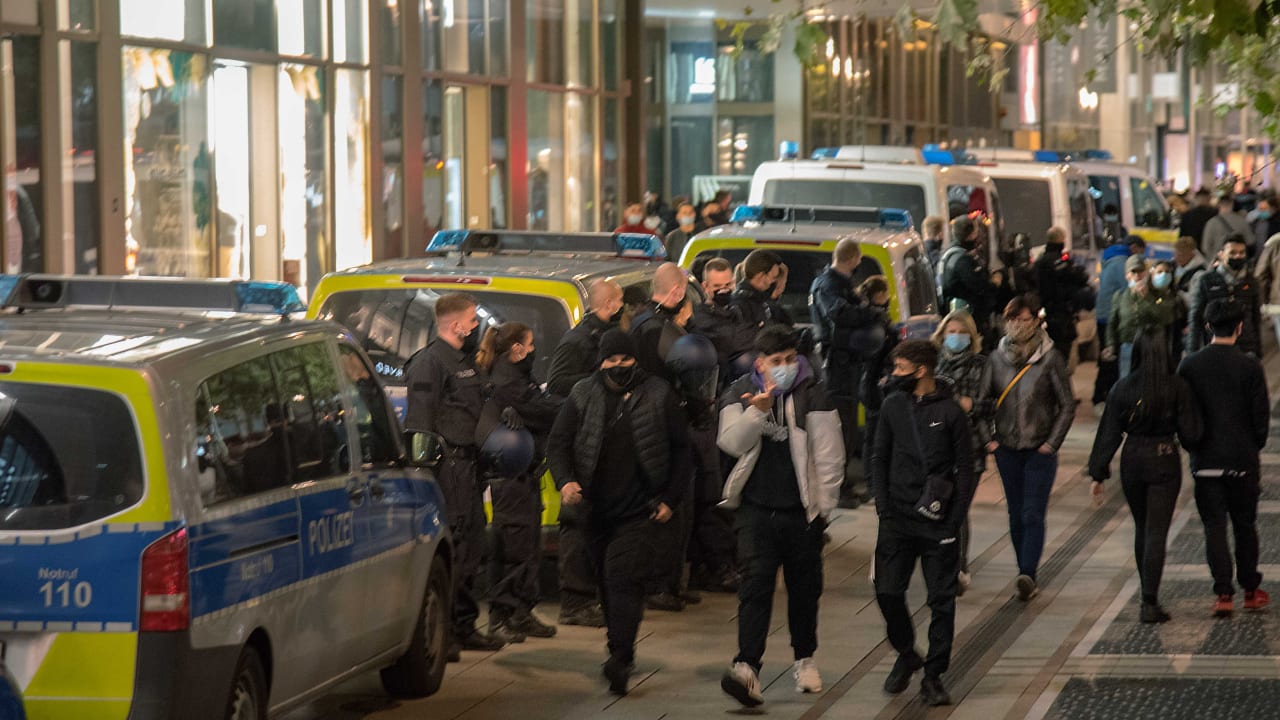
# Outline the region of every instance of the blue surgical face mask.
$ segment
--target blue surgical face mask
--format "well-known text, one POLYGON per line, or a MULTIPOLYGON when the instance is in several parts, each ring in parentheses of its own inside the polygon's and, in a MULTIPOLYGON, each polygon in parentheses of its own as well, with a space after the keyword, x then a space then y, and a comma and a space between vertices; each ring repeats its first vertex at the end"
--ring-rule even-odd
POLYGON ((1128 286, 1130 290, 1137 288, 1141 284, 1141 280, 1129 279, 1128 282, 1128 286))
POLYGON ((958 334, 948 334, 944 335, 943 342, 945 349, 953 353, 959 353, 968 349, 971 344, 971 339, 969 335, 964 333, 958 334))
POLYGON ((1155 289, 1165 289, 1171 284, 1171 277, 1169 273, 1165 272, 1157 272, 1152 275, 1152 284, 1155 289))
POLYGON ((1273 213, 1269 210, 1260 210, 1256 211, 1256 218, 1263 220, 1270 219, 1273 213))
POLYGON ((798 362, 794 364, 786 364, 770 368, 769 372, 778 392, 783 393, 788 392, 798 376, 799 367, 798 362))

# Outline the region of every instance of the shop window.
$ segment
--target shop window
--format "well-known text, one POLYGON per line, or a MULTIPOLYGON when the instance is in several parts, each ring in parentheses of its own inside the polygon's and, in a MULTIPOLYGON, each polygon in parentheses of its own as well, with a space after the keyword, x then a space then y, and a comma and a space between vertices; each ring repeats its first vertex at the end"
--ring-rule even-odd
POLYGON ((368 72, 361 70, 338 69, 335 74, 334 159, 334 186, 345 190, 334 195, 335 215, 335 270, 368 263, 372 260, 372 245, 367 198, 369 183, 368 172, 368 72))
POLYGON ((335 61, 342 63, 366 63, 368 59, 369 34, 368 29, 368 0, 330 0, 333 4, 333 39, 334 44, 333 55, 335 61))
MULTIPOLYGON (((604 101, 604 123, 601 134, 603 144, 602 148, 600 222, 600 226, 603 230, 618 226, 619 201, 621 164, 620 165, 619 100, 608 96, 604 101)), ((661 176, 661 168, 662 154, 653 150, 656 146, 650 144, 649 172, 652 172, 656 158, 657 178, 649 177, 646 187, 658 191, 664 187, 661 176)))
POLYGON ((717 58, 717 100, 724 102, 768 103, 774 100, 774 55, 761 53, 753 44, 734 57, 731 51, 733 47, 721 45, 717 58))
MULTIPOLYGON (((212 0, 214 44, 233 47, 273 52, 277 49, 275 0, 212 0)), ((285 17, 284 28, 294 28, 293 19, 285 17)), ((301 5, 298 1, 280 0, 285 5, 301 5)))
POLYGON ((97 27, 96 14, 96 0, 69 0, 67 4, 62 29, 73 31, 92 31, 97 27))
POLYGON ((508 228, 508 187, 509 166, 507 154, 508 143, 507 98, 506 89, 501 87, 492 87, 489 92, 490 96, 490 123, 489 204, 490 209, 489 226, 496 229, 508 228))
MULTIPOLYGON (((404 5, 398 0, 377 0, 380 4, 379 16, 381 23, 380 33, 381 53, 381 60, 385 65, 398 66, 402 64, 402 39, 403 23, 402 14, 404 5)), ((421 3, 410 3, 411 7, 421 3)))
POLYGON ((593 0, 565 0, 564 5, 566 15, 565 32, 565 54, 567 65, 565 81, 569 86, 588 87, 593 86, 595 82, 595 64, 592 39, 594 29, 593 0))
POLYGON ((527 100, 528 142, 528 162, 527 173, 529 193, 528 222, 529 229, 544 230, 563 227, 566 188, 564 155, 565 137, 564 99, 562 94, 530 89, 527 100))
POLYGON ((712 119, 708 117, 681 117, 672 119, 670 123, 671 140, 670 151, 670 162, 672 186, 671 195, 692 195, 692 181, 695 175, 712 175, 712 159, 710 150, 713 146, 713 134, 712 119))
POLYGON ((566 28, 565 10, 562 3, 545 0, 525 0, 527 17, 526 39, 527 55, 527 79, 532 82, 560 85, 565 84, 565 40, 566 28))
POLYGON ((568 93, 565 97, 566 134, 564 140, 566 151, 566 221, 563 229, 571 231, 593 231, 597 229, 596 222, 597 211, 596 202, 597 185, 594 158, 596 114, 595 96, 568 93))
POLYGON ((602 64, 603 86, 605 90, 617 90, 619 82, 619 59, 623 51, 625 39, 622 30, 625 11, 622 0, 600 0, 600 44, 602 64))
POLYGON ((442 31, 442 20, 440 8, 441 3, 452 0, 424 0, 412 4, 421 8, 420 29, 420 42, 423 70, 434 71, 441 69, 442 31))
POLYGON ((381 124, 383 163, 382 180, 380 192, 385 225, 384 247, 374 253, 374 259, 381 259, 399 257, 404 254, 405 192, 405 179, 403 175, 403 77, 398 75, 386 75, 382 82, 382 101, 381 124))
POLYGON ((141 47, 125 47, 123 55, 124 96, 126 219, 127 266, 137 274, 203 277, 211 274, 212 207, 208 118, 208 59, 205 55, 141 47))
POLYGON ((326 271, 333 269, 334 260, 331 254, 328 227, 327 119, 323 68, 306 65, 286 65, 281 67, 278 78, 278 113, 282 274, 283 279, 301 288, 311 288, 326 271))
POLYGON ((719 175, 751 175, 759 164, 772 159, 774 144, 773 116, 767 116, 735 117, 722 117, 719 121, 719 136, 717 140, 717 162, 719 175))
POLYGON ((710 103, 715 98, 717 77, 716 70, 715 43, 708 41, 704 42, 671 42, 667 68, 669 95, 668 101, 675 104, 687 104, 710 103))
MULTIPOLYGON (((76 273, 92 273, 98 269, 98 235, 101 218, 97 174, 98 102, 97 91, 97 43, 63 41, 64 55, 70 62, 70 100, 71 126, 70 137, 63 137, 63 156, 70 160, 70 172, 64 171, 62 197, 70 204, 74 239, 74 260, 76 273)), ((23 264, 37 270, 41 264, 34 259, 23 264)))
MULTIPOLYGON (((305 56, 318 58, 326 56, 325 23, 326 0, 275 0, 276 8, 275 12, 279 24, 277 36, 278 50, 282 55, 305 56)), ((222 40, 215 19, 215 36, 222 40)))
POLYGON ((151 0, 120 0, 121 35, 141 38, 169 40, 204 45, 208 39, 205 11, 207 0, 168 0, 162 3, 151 0))
POLYGON ((5 212, 3 265, 5 273, 36 272, 44 270, 44 220, 43 207, 46 188, 41 175, 43 125, 40 111, 39 84, 41 75, 40 40, 39 36, 15 36, 0 42, 0 57, 12 72, 6 82, 12 87, 12 104, 4 110, 9 116, 5 125, 5 146, 14 149, 14 154, 7 158, 4 176, 5 212))

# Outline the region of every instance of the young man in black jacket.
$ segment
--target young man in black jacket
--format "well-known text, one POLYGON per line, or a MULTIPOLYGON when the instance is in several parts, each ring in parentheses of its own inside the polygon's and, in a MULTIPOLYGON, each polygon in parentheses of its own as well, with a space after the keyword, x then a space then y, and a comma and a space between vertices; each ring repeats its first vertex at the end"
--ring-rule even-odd
POLYGON ((785 288, 788 272, 781 256, 772 251, 760 249, 750 252, 742 262, 743 278, 732 296, 731 305, 744 324, 758 331, 767 325, 776 323, 790 326, 794 324, 793 320, 777 301, 785 288))
POLYGON ((600 340, 598 371, 575 385, 556 419, 548 441, 547 458, 565 506, 582 506, 588 555, 598 580, 607 628, 609 656, 603 670, 614 694, 625 695, 634 664, 635 644, 644 607, 645 592, 667 567, 662 558, 672 545, 668 523, 688 484, 670 479, 690 477, 692 457, 685 418, 670 384, 637 368, 636 341, 621 330, 609 330, 600 340))
POLYGON ((1269 594, 1259 588, 1263 576, 1258 572, 1259 546, 1256 522, 1260 488, 1260 453, 1269 436, 1270 407, 1266 378, 1260 364, 1236 347, 1246 320, 1246 310, 1234 300, 1218 299, 1209 303, 1203 315, 1213 335, 1211 343, 1183 360, 1177 371, 1191 386, 1204 416, 1204 435, 1191 454, 1191 468, 1195 483, 1195 497, 1206 535, 1207 555, 1216 597, 1214 612, 1219 618, 1233 613, 1232 555, 1227 534, 1228 517, 1234 534, 1236 575, 1245 592, 1243 607, 1252 611, 1269 605, 1269 594))
POLYGON ((872 479, 880 525, 874 559, 876 598, 886 622, 889 642, 900 655, 884 684, 885 691, 895 694, 905 691, 915 670, 925 669, 920 695, 927 706, 948 705, 951 701, 940 677, 948 670, 954 633, 957 574, 960 554, 957 539, 975 489, 972 437, 969 419, 951 394, 950 384, 935 381, 939 350, 928 340, 909 340, 897 345, 892 354, 894 369, 886 388, 888 394, 882 406, 872 459, 872 479), (927 656, 922 659, 916 650, 914 625, 905 595, 918 558, 921 565, 932 615, 927 656))

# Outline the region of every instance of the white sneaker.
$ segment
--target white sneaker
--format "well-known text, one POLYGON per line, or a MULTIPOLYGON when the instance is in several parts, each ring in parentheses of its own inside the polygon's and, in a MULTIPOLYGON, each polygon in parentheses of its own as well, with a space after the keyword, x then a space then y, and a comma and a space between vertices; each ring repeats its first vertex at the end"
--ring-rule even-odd
POLYGON ((764 700, 756 672, 747 662, 737 662, 726 672, 721 681, 722 690, 734 698, 745 707, 756 707, 763 704, 764 700))
POLYGON ((810 657, 796 661, 793 666, 793 676, 796 682, 796 692, 803 693, 818 693, 822 691, 822 680, 814 659, 810 657))

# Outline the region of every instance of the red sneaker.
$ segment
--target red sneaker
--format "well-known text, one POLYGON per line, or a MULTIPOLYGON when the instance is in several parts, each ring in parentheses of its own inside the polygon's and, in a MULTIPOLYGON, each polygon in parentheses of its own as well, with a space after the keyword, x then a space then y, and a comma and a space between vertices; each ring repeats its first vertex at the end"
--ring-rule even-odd
POLYGON ((1270 601, 1269 593, 1261 589, 1257 589, 1253 591, 1246 591, 1243 607, 1248 610, 1256 610, 1264 608, 1268 606, 1270 601))
POLYGON ((1229 617, 1233 612, 1233 599, 1232 595, 1226 594, 1218 596, 1214 603, 1213 614, 1217 617, 1229 617))

